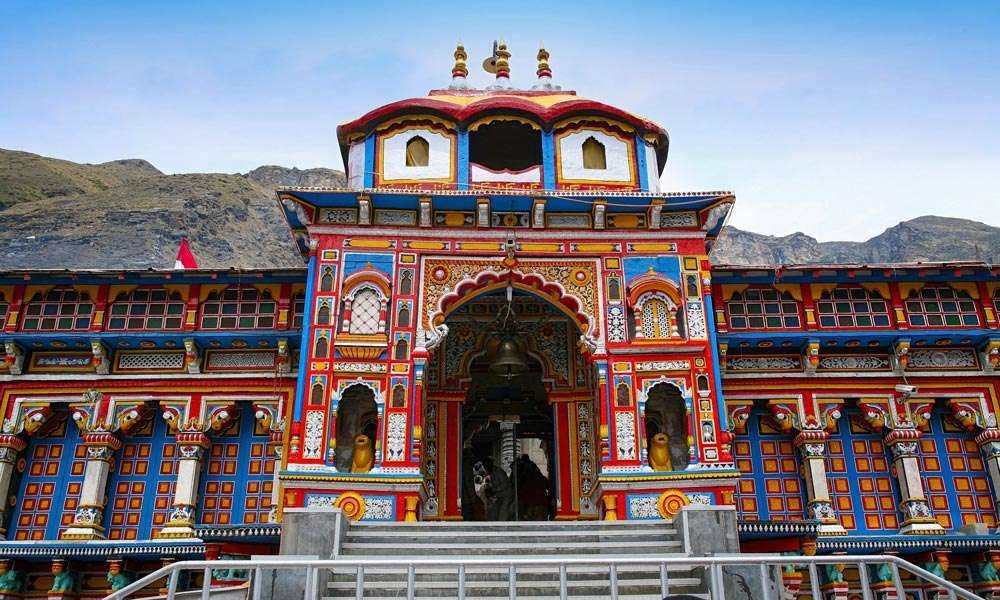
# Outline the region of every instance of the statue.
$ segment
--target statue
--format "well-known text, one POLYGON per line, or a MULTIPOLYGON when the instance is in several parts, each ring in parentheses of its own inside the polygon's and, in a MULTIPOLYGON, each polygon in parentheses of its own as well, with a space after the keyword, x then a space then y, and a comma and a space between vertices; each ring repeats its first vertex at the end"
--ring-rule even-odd
POLYGON ((351 473, 364 473, 370 471, 374 463, 374 456, 371 441, 367 435, 361 434, 354 437, 354 448, 352 456, 351 473))
POLYGON ((825 566, 825 570, 827 581, 832 584, 844 583, 845 579, 843 571, 845 565, 841 564, 829 564, 825 566))
POLYGON ((109 562, 109 569, 107 575, 107 581, 109 582, 111 591, 117 591, 132 583, 132 577, 122 570, 122 562, 118 560, 114 560, 109 562))
POLYGON ((12 562, 8 560, 2 560, 0 563, 0 594, 6 595, 11 594, 17 594, 23 591, 24 583, 23 576, 18 572, 10 568, 12 562))
POLYGON ((651 468, 655 471, 673 471, 672 462, 670 457, 669 444, 669 437, 664 433, 657 433, 652 438, 650 447, 648 449, 648 461, 651 468))
POLYGON ((55 559, 52 564, 51 571, 53 578, 53 582, 49 593, 66 594, 74 592, 76 585, 76 581, 74 575, 70 572, 66 570, 66 565, 65 560, 59 559, 55 559))

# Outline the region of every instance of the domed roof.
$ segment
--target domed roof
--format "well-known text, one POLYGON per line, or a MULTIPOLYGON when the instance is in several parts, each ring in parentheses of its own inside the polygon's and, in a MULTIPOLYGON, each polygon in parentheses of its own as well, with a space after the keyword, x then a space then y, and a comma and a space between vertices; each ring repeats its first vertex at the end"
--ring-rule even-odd
MULTIPOLYGON (((453 121, 459 126, 465 126, 486 115, 509 114, 521 116, 537 122, 542 128, 549 129, 558 122, 570 117, 581 116, 602 117, 622 122, 635 128, 637 132, 655 143, 659 170, 663 169, 667 156, 669 141, 666 130, 651 120, 608 104, 578 96, 575 91, 563 90, 551 84, 551 71, 547 65, 548 53, 543 49, 539 51, 539 84, 530 90, 514 89, 509 86, 509 70, 497 73, 498 85, 483 89, 472 89, 465 85, 466 69, 464 48, 459 46, 453 71, 453 85, 447 89, 431 90, 427 96, 396 101, 376 108, 358 118, 340 125, 337 130, 345 160, 350 142, 360 135, 366 135, 383 123, 408 114, 433 115, 453 121)), ((505 52, 506 46, 501 43, 500 52, 505 52)))

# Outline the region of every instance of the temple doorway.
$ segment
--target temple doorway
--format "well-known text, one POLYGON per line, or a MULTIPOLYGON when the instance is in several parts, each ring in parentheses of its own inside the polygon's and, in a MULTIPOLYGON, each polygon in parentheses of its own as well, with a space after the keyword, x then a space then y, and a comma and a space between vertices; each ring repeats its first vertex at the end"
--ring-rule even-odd
POLYGON ((463 407, 463 444, 461 461, 462 477, 462 516, 464 520, 484 521, 549 520, 554 516, 554 490, 551 476, 554 463, 553 449, 555 440, 552 409, 548 403, 542 382, 540 364, 528 358, 529 372, 509 381, 490 373, 487 360, 473 364, 473 386, 463 407))
POLYGON ((424 415, 427 443, 423 464, 426 496, 424 518, 482 521, 535 521, 572 518, 593 514, 594 466, 595 399, 593 367, 581 349, 581 324, 560 307, 530 290, 507 285, 476 295, 453 310, 446 319, 447 335, 429 358, 427 368, 427 398, 424 415))

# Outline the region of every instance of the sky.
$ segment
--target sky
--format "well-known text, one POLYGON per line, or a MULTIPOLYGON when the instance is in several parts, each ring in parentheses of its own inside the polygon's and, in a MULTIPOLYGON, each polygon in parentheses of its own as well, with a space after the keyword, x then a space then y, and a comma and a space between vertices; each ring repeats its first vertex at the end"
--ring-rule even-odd
POLYGON ((572 0, 467 2, 259 2, 251 0, 143 2, 4 0, 0 2, 0 146, 91 164, 121 158, 145 158, 165 172, 245 172, 261 164, 342 168, 335 127, 379 105, 448 85, 455 42, 462 41, 470 54, 471 83, 487 85, 491 77, 477 67, 499 37, 510 45, 513 85, 527 87, 534 83, 535 53, 542 42, 550 52, 555 82, 578 93, 649 117, 667 128, 672 143, 662 185, 669 191, 732 190, 738 199, 730 224, 761 233, 783 236, 800 230, 821 240, 864 240, 903 220, 926 214, 969 218, 1000 226, 1000 2, 649 2, 572 0))

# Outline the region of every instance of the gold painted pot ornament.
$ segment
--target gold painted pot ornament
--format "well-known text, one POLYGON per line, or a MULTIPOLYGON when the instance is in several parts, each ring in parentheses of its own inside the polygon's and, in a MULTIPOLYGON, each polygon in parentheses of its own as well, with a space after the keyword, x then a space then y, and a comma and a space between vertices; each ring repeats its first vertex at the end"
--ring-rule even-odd
POLYGON ((362 473, 369 472, 373 466, 374 462, 374 456, 371 441, 366 435, 361 434, 354 437, 354 451, 352 457, 351 473, 362 473))
POLYGON ((652 438, 650 447, 648 449, 648 461, 651 468, 655 471, 672 471, 672 463, 669 451, 669 437, 663 433, 657 433, 652 438))

